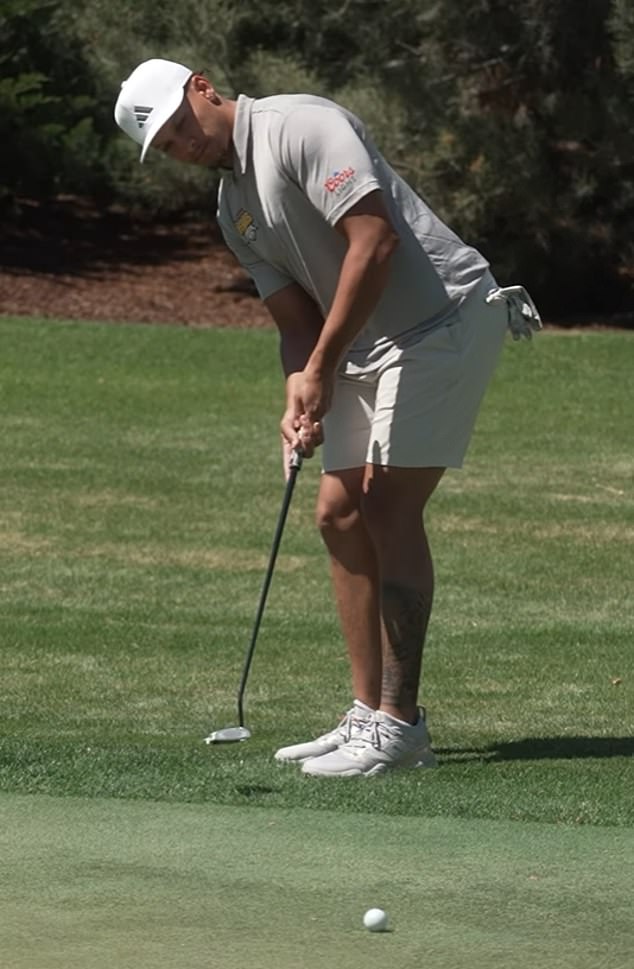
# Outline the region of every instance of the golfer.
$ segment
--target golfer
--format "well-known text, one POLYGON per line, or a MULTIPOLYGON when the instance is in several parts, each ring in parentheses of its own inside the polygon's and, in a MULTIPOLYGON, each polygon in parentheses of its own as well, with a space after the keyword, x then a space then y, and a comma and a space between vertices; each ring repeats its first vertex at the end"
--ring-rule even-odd
POLYGON ((481 401, 493 372, 509 325, 515 338, 541 326, 538 313, 522 286, 499 289, 483 255, 456 236, 382 157, 362 121, 329 99, 305 95, 225 99, 207 78, 178 63, 154 58, 139 65, 123 84, 114 110, 117 124, 141 146, 141 162, 150 148, 183 162, 224 170, 218 200, 218 221, 227 244, 251 276, 279 331, 282 364, 286 380, 286 402, 281 428, 286 454, 301 444, 308 457, 320 445, 323 465, 316 516, 330 559, 335 598, 351 666, 351 707, 340 723, 322 737, 278 749, 276 760, 298 763, 305 774, 330 777, 379 774, 391 768, 430 767, 436 763, 419 694, 423 646, 433 599, 433 566, 423 521, 425 506, 448 468, 461 468, 481 401))

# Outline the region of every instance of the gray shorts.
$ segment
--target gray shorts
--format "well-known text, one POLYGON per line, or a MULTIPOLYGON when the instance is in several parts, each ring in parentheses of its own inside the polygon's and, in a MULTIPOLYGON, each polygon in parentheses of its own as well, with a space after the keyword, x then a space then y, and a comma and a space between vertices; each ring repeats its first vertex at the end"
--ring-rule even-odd
POLYGON ((507 310, 504 303, 485 303, 486 295, 496 284, 489 274, 447 322, 408 347, 392 347, 374 373, 338 376, 332 406, 324 420, 323 468, 326 472, 361 467, 366 463, 404 468, 439 467, 460 468, 463 463, 481 402, 499 356, 507 329, 507 310))

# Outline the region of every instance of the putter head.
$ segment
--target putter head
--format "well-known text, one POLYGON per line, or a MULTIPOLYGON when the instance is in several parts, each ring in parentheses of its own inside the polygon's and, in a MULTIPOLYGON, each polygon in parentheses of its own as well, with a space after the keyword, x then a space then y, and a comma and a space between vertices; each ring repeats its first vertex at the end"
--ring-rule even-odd
POLYGON ((251 737, 251 733, 245 726, 234 726, 220 729, 211 733, 205 740, 205 744, 232 743, 241 742, 247 740, 251 737))

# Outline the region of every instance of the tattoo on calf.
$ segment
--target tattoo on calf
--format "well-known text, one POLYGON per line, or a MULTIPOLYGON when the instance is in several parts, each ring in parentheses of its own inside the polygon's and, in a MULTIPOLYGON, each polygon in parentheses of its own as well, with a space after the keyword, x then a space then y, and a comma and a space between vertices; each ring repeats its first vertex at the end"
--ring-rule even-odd
POLYGON ((432 605, 420 590, 395 583, 383 582, 382 587, 382 615, 386 638, 384 643, 382 693, 382 701, 397 706, 406 706, 417 700, 424 640, 432 605))

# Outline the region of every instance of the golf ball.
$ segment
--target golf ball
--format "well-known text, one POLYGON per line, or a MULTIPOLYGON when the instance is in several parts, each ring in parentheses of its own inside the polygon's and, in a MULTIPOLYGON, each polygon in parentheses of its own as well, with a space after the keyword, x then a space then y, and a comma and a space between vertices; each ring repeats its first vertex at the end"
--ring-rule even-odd
POLYGON ((371 908, 364 913, 363 920, 364 927, 373 932, 381 932, 386 930, 388 921, 387 913, 379 908, 371 908))

